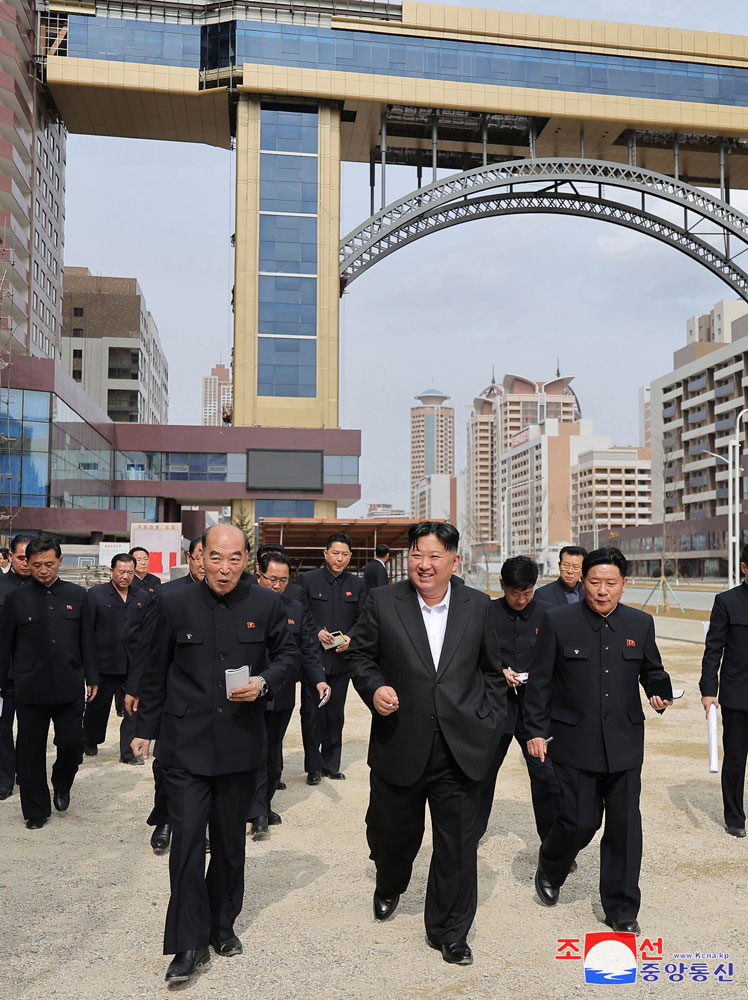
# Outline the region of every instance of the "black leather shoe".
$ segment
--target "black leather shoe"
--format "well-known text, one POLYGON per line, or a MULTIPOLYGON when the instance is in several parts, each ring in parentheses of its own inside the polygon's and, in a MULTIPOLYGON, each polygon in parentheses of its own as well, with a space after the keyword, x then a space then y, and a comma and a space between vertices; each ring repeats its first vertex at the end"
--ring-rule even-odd
POLYGON ((156 826, 151 837, 150 842, 153 851, 158 855, 166 853, 169 849, 172 831, 172 827, 170 823, 164 823, 156 826))
POLYGON ((441 951, 444 961, 451 964, 466 965, 471 965, 473 961, 472 951, 469 946, 465 941, 453 942, 438 944, 427 936, 427 942, 431 948, 441 951))
POLYGON ((63 791, 55 789, 53 793, 53 803, 56 810, 60 812, 64 812, 68 809, 70 802, 70 791, 63 791))
POLYGON ((251 828, 252 837, 256 840, 261 839, 268 834, 268 816, 258 816, 252 821, 251 828))
POLYGON ((745 827, 738 827, 726 826, 725 829, 728 834, 737 838, 746 838, 746 831, 745 827))
POLYGON ((145 761, 143 757, 135 758, 129 758, 120 756, 120 763, 139 766, 144 765, 145 761))
POLYGON ((226 957, 237 955, 242 953, 242 943, 236 935, 220 941, 212 938, 211 937, 210 942, 216 954, 226 957))
POLYGON ((345 773, 338 771, 337 772, 322 769, 322 775, 330 779, 335 780, 345 780, 345 773))
POLYGON ((277 812, 270 810, 267 817, 267 822, 269 826, 280 825, 282 822, 282 818, 277 812))
POLYGON ((306 783, 309 785, 317 785, 321 783, 321 778, 322 776, 320 771, 311 771, 307 774, 306 783))
POLYGON ((84 745, 84 752, 86 756, 94 756, 98 755, 98 745, 84 745))
POLYGON ((276 785, 276 790, 285 790, 288 788, 287 787, 286 783, 281 780, 279 780, 276 785))
POLYGON ((169 983, 183 982, 191 979, 197 969, 210 960, 209 948, 205 948, 187 950, 177 953, 167 969, 165 980, 169 983))
POLYGON ((553 886, 548 877, 539 864, 536 870, 534 882, 537 894, 542 904, 550 907, 556 905, 559 897, 559 887, 553 886))
POLYGON ((637 935, 641 933, 640 925, 638 923, 636 919, 616 921, 607 917, 604 923, 617 933, 633 933, 637 935))
POLYGON ((13 785, 8 786, 3 786, 0 790, 0 800, 4 800, 11 796, 13 792, 13 785))
POLYGON ((47 817, 35 817, 27 820, 25 825, 27 829, 31 830, 35 830, 40 829, 45 825, 47 821, 47 817))
POLYGON ((395 911, 399 902, 400 895, 398 894, 391 898, 387 898, 380 895, 375 890, 373 898, 373 910, 375 919, 379 921, 387 920, 395 911))

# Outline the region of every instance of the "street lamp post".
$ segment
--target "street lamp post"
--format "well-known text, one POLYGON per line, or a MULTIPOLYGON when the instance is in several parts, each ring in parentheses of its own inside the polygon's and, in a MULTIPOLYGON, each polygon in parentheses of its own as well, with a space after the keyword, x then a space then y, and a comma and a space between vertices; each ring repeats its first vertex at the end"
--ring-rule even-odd
MULTIPOLYGON (((728 527, 727 536, 728 572, 728 586, 732 586, 733 572, 733 565, 734 551, 730 541, 731 524, 733 513, 733 485, 732 469, 730 459, 716 453, 712 452, 703 447, 699 453, 708 455, 728 465, 728 527)), ((728 457, 731 452, 731 442, 728 442, 728 457)))
POLYGON ((748 414, 748 408, 744 408, 737 415, 734 434, 728 443, 728 467, 729 471, 728 506, 728 529, 727 538, 729 551, 728 566, 728 583, 731 588, 739 584, 740 551, 742 492, 740 487, 741 469, 741 424, 748 414))

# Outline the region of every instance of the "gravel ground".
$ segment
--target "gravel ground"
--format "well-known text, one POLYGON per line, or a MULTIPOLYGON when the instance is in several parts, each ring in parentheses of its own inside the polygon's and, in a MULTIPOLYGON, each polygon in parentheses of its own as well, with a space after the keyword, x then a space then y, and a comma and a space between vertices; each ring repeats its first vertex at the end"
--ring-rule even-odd
MULTIPOLYGON (((54 815, 42 832, 25 831, 17 792, 0 806, 3 851, 0 863, 0 938, 3 955, 1 1000, 143 1000, 181 992, 195 998, 274 1000, 364 1000, 470 998, 566 998, 610 996, 609 987, 585 985, 582 961, 555 961, 556 939, 605 930, 597 892, 598 860, 597 840, 583 853, 554 910, 539 905, 532 890, 537 847, 525 767, 517 747, 512 749, 501 771, 491 824, 479 850, 479 909, 470 939, 476 960, 471 968, 450 967, 425 943, 422 912, 428 862, 428 838, 415 867, 412 884, 391 921, 376 925, 372 917, 373 867, 368 859, 363 825, 368 793, 366 754, 369 715, 354 692, 349 698, 344 763, 346 782, 306 786, 297 717, 287 736, 285 790, 275 796, 283 822, 264 843, 248 842, 245 905, 236 929, 245 944, 242 957, 216 958, 190 983, 168 989, 162 981, 168 960, 161 953, 161 936, 168 895, 167 858, 153 856, 145 823, 152 795, 151 769, 119 765, 114 724, 98 757, 86 759, 74 786, 69 813, 54 815)), ((678 952, 730 953, 734 982, 659 980, 620 988, 648 996, 748 998, 748 941, 743 904, 748 872, 748 841, 727 837, 722 827, 719 776, 708 774, 705 725, 697 685, 701 649, 691 643, 661 642, 661 651, 676 686, 686 686, 686 697, 661 718, 647 708, 647 750, 642 801, 645 843, 640 920, 646 937, 663 939, 664 965, 678 952)), ((706 959, 711 974, 719 960, 706 959)))

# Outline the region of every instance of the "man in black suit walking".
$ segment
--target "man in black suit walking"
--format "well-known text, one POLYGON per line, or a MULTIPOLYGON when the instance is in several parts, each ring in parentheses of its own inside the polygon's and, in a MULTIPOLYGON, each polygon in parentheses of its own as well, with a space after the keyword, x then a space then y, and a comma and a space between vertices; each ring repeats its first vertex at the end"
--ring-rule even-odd
POLYGON ((171 590, 163 597, 150 664, 137 705, 136 736, 132 744, 134 754, 147 757, 151 740, 157 738, 173 832, 170 863, 171 896, 166 919, 163 953, 175 955, 165 975, 168 983, 187 981, 209 958, 209 941, 218 955, 238 955, 243 947, 234 932, 234 922, 242 909, 247 815, 257 770, 265 756, 264 698, 294 678, 298 667, 298 652, 289 633, 283 608, 275 594, 241 580, 248 561, 246 537, 238 527, 218 524, 204 534, 205 580, 200 584, 171 590), (249 666, 250 681, 227 693, 227 671, 249 666), (205 874, 205 825, 210 829, 211 861, 205 874))
MULTIPOLYGON (((15 714, 14 683, 11 665, 0 694, 4 700, 0 717, 0 800, 8 798, 13 792, 16 776, 16 751, 13 734, 13 727, 15 714)), ((19 586, 29 582, 31 578, 26 557, 26 548, 32 536, 18 534, 12 539, 9 552, 10 569, 0 576, 0 611, 4 604, 6 596, 19 586)))
POLYGON ((429 804, 433 833, 433 849, 425 905, 426 934, 429 945, 441 951, 445 961, 466 966, 473 958, 466 939, 475 915, 477 899, 477 847, 476 824, 480 785, 494 759, 506 707, 506 690, 488 596, 464 586, 453 588, 449 579, 459 563, 457 529, 443 522, 425 521, 409 529, 408 580, 371 592, 354 634, 350 654, 354 686, 372 712, 368 761, 370 768, 370 802, 366 820, 370 856, 377 866, 373 916, 380 921, 391 916, 408 884, 424 831, 425 804, 429 804))
POLYGON ((375 559, 366 564, 363 571, 363 578, 367 592, 377 587, 389 585, 389 575, 386 564, 389 560, 390 554, 390 549, 388 545, 384 543, 377 543, 375 550, 375 559))
POLYGON ((352 540, 346 533, 335 533, 328 538, 324 551, 325 567, 302 574, 299 581, 303 591, 303 602, 316 623, 321 656, 326 682, 331 688, 330 698, 323 710, 319 711, 319 696, 315 686, 302 680, 301 720, 307 784, 318 785, 323 775, 329 779, 342 780, 346 777, 340 769, 345 706, 350 674, 350 669, 346 655, 349 646, 351 633, 359 617, 367 592, 362 578, 346 571, 352 555, 352 540), (333 632, 343 633, 343 642, 332 648, 323 648, 334 641, 333 632))
MULTIPOLYGON (((91 630, 90 641, 96 655, 99 684, 98 696, 87 705, 84 716, 85 754, 92 757, 98 755, 98 746, 104 742, 112 701, 117 691, 125 692, 135 688, 132 683, 128 684, 128 676, 141 676, 146 667, 155 615, 155 599, 141 588, 132 586, 135 567, 135 559, 127 553, 119 553, 111 559, 110 582, 94 586, 87 593, 87 625, 91 630)), ((126 712, 120 724, 119 750, 121 763, 142 764, 142 758, 134 758, 130 744, 135 732, 134 719, 130 712, 126 712)))
POLYGON ((700 682, 702 701, 707 717, 712 704, 722 712, 723 746, 724 754, 721 772, 721 781, 725 826, 728 834, 741 838, 746 837, 746 820, 743 802, 746 764, 748 756, 748 544, 741 552, 741 571, 745 580, 739 586, 715 597, 705 644, 700 682))
POLYGON ((535 884, 540 902, 552 907, 577 855, 590 841, 606 818, 600 853, 600 896, 607 923, 616 931, 640 933, 637 918, 640 902, 639 876, 642 850, 641 816, 639 806, 644 745, 644 717, 639 688, 641 683, 652 707, 660 713, 672 703, 672 689, 656 646, 652 616, 619 603, 626 585, 627 561, 618 548, 600 548, 586 555, 583 565, 584 602, 564 608, 549 609, 542 620, 524 704, 529 753, 543 761, 549 751, 561 790, 561 804, 548 837, 541 846, 535 884))
POLYGON ((129 554, 135 559, 135 574, 133 582, 136 586, 142 586, 152 594, 156 593, 161 587, 161 581, 158 576, 149 572, 150 554, 148 550, 141 546, 136 546, 131 549, 129 554))
POLYGON ((202 536, 197 536, 191 540, 186 556, 187 556, 188 573, 180 576, 161 585, 161 594, 167 588, 171 588, 184 586, 194 583, 200 583, 204 578, 204 574, 202 540, 202 536))
POLYGON ((51 812, 46 772, 46 750, 50 722, 54 727, 57 752, 52 774, 55 809, 61 812, 68 808, 73 781, 83 757, 84 736, 82 724, 85 688, 90 701, 96 696, 98 680, 87 622, 86 593, 83 588, 60 580, 58 576, 62 555, 58 539, 42 533, 28 543, 26 551, 32 582, 18 587, 7 596, 0 617, 0 690, 13 665, 18 726, 17 757, 22 812, 28 829, 39 829, 44 826, 51 812))
POLYGON ((551 607, 561 607, 571 604, 578 603, 583 599, 582 582, 582 569, 583 559, 587 554, 587 550, 580 546, 566 546, 561 549, 559 556, 559 579, 536 589, 535 600, 544 605, 551 607))

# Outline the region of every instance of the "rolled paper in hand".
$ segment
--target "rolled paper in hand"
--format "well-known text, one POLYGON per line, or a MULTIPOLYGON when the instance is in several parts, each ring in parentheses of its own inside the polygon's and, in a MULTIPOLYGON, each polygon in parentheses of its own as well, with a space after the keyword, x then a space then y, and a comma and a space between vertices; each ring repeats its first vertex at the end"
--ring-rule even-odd
POLYGON ((709 707, 708 720, 708 745, 709 767, 710 773, 715 773, 719 771, 718 750, 718 741, 717 710, 714 704, 709 707))

